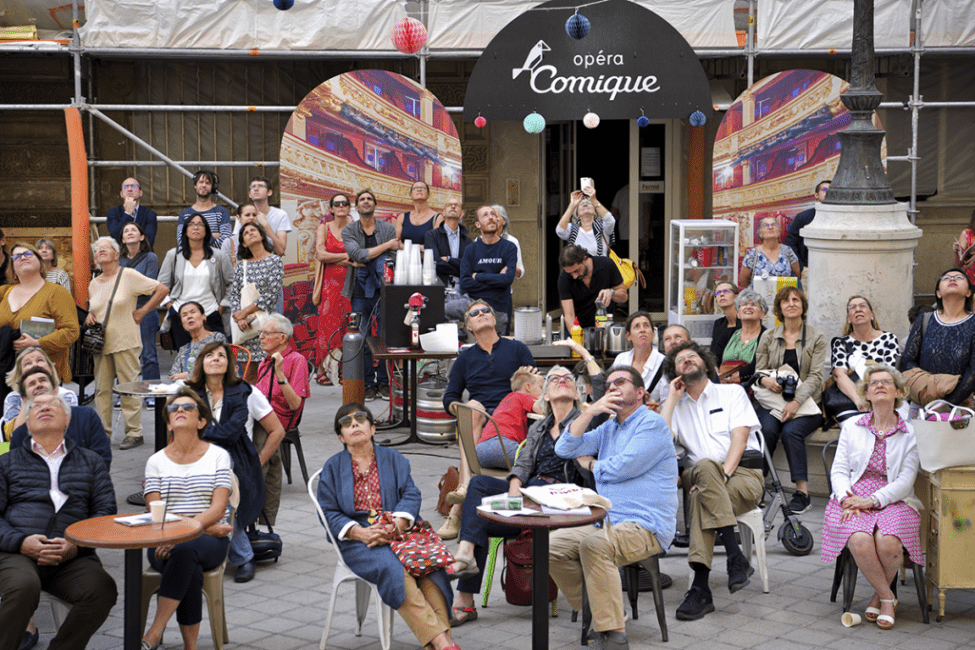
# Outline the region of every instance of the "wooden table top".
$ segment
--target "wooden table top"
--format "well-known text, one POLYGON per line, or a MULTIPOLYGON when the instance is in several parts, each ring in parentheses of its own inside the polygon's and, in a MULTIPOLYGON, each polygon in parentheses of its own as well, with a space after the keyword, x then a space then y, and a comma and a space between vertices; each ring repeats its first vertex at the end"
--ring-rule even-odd
POLYGON ((177 522, 167 522, 162 530, 153 524, 143 526, 131 527, 115 522, 115 518, 122 515, 109 515, 75 522, 65 530, 65 539, 79 546, 112 549, 138 549, 178 543, 191 540, 200 536, 203 531, 201 523, 195 519, 183 517, 177 522))

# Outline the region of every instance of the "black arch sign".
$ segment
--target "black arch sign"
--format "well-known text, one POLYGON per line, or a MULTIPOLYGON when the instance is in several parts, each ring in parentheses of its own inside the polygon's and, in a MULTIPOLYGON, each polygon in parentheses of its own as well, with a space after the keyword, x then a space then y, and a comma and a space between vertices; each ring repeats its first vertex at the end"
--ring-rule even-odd
POLYGON ((673 26, 653 12, 628 0, 608 0, 579 10, 592 23, 588 36, 576 41, 566 33, 565 24, 580 3, 563 0, 552 0, 522 14, 502 29, 487 46, 472 71, 464 103, 464 121, 472 121, 480 114, 488 120, 520 120, 535 110, 549 121, 578 120, 591 110, 602 119, 637 119, 643 110, 649 118, 686 118, 697 109, 710 118, 712 114, 711 96, 707 76, 691 46, 673 26))

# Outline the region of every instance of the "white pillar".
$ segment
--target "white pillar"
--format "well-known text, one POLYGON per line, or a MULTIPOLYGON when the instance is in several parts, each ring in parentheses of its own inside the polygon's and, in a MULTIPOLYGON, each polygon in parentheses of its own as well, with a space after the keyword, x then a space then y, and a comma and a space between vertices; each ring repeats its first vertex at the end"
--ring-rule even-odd
POLYGON ((907 313, 913 303, 913 276, 914 250, 923 232, 909 222, 904 203, 881 205, 841 205, 818 203, 814 220, 800 232, 808 249, 810 286, 809 301, 809 323, 824 333, 828 340, 840 334, 846 319, 846 304, 851 295, 862 295, 870 300, 881 329, 896 333, 903 348, 909 329, 907 313))

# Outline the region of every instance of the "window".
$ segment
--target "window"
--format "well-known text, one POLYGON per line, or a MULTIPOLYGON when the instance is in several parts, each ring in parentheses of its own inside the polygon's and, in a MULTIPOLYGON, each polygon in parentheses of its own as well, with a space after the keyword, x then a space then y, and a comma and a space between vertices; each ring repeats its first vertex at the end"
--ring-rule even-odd
POLYGON ((420 102, 418 98, 406 96, 404 99, 406 111, 410 113, 415 117, 419 118, 421 113, 421 106, 420 102))

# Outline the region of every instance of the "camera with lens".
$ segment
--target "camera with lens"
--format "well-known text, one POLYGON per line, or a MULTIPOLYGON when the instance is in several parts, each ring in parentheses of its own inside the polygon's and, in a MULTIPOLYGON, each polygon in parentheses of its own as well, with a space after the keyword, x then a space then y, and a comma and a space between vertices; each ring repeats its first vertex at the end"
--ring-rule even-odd
POLYGON ((793 375, 787 375, 776 377, 776 380, 779 385, 783 387, 782 397, 787 402, 795 399, 798 379, 793 375))

